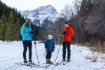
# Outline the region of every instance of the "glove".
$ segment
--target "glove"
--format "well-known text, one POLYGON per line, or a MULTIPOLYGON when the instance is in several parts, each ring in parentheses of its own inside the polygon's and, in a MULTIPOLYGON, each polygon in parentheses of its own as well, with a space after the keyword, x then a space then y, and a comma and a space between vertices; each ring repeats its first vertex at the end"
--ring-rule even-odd
POLYGON ((64 31, 63 34, 67 34, 67 31, 64 31))
POLYGON ((30 34, 34 34, 34 31, 31 31, 30 34))
POLYGON ((47 53, 48 51, 47 47, 46 49, 45 47, 46 51, 47 53))

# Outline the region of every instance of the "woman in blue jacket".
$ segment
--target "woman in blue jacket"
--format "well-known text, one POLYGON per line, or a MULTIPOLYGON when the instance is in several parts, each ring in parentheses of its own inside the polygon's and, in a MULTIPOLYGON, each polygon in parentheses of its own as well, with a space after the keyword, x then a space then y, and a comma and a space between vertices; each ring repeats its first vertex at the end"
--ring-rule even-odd
POLYGON ((52 35, 48 35, 47 39, 45 43, 45 47, 47 55, 46 53, 46 63, 50 64, 51 63, 52 63, 50 59, 51 59, 52 52, 54 51, 55 47, 54 41, 52 35))
POLYGON ((29 63, 32 63, 32 34, 33 32, 31 28, 31 21, 32 20, 28 19, 27 18, 26 23, 23 24, 21 28, 21 33, 23 46, 24 47, 23 54, 24 63, 28 63, 26 57, 27 48, 28 46, 29 52, 29 63))

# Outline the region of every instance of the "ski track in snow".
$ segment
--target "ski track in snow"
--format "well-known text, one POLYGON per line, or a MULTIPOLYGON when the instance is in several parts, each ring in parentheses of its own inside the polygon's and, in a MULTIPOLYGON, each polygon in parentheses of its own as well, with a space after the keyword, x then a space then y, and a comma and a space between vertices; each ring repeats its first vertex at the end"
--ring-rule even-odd
MULTIPOLYGON (((21 41, 7 42, 0 41, 0 70, 105 70, 105 61, 103 62, 100 61, 101 59, 102 54, 104 57, 104 54, 96 53, 95 51, 95 55, 99 56, 98 57, 98 58, 97 62, 92 62, 89 60, 85 58, 88 56, 93 56, 93 52, 88 49, 88 48, 81 46, 75 45, 71 45, 71 59, 70 63, 66 63, 65 65, 61 64, 56 66, 54 65, 50 65, 46 68, 40 68, 27 66, 21 65, 23 66, 17 65, 16 64, 16 63, 20 63, 23 62, 22 54, 23 50, 23 46, 21 41)), ((44 62, 45 64, 45 57, 46 53, 45 51, 44 44, 42 43, 38 43, 36 44, 38 56, 40 63, 38 64, 43 65, 44 62)), ((53 52, 52 57, 52 62, 57 63, 61 62, 62 60, 62 45, 56 45, 55 51, 53 52), (55 61, 59 47, 60 47, 60 52, 59 50, 58 56, 56 62, 55 61)), ((39 63, 37 61, 35 49, 35 45, 33 41, 32 51, 33 49, 33 62, 37 63, 35 64, 39 63)), ((28 54, 28 50, 27 53, 28 54)), ((28 57, 28 55, 26 56, 28 57)))

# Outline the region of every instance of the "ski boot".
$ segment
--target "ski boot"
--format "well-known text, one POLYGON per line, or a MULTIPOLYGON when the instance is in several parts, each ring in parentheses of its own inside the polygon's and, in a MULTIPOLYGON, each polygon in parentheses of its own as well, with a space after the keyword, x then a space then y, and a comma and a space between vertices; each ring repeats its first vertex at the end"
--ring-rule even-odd
POLYGON ((62 63, 64 66, 66 62, 65 63, 65 59, 64 60, 63 58, 62 63))
POLYGON ((70 59, 67 59, 67 63, 71 62, 70 61, 70 59))
POLYGON ((51 59, 46 59, 46 63, 48 64, 52 64, 53 63, 49 60, 51 59))
POLYGON ((54 64, 50 61, 49 59, 49 64, 54 64))
POLYGON ((34 65, 36 64, 31 60, 29 60, 29 64, 34 65))
POLYGON ((27 60, 24 60, 24 65, 28 65, 28 64, 27 60))

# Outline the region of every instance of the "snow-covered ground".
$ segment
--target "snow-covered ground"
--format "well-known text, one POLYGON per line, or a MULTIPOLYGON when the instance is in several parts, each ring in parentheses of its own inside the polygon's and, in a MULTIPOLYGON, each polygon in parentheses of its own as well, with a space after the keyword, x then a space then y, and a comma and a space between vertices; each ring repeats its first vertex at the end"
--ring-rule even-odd
MULTIPOLYGON (((32 68, 28 66, 24 66, 16 65, 16 63, 20 63, 23 62, 22 54, 23 48, 23 46, 21 42, 13 41, 15 42, 4 42, 0 41, 0 70, 105 70, 105 55, 103 54, 90 51, 88 48, 81 46, 75 45, 71 45, 71 62, 66 64, 67 65, 60 65, 56 66, 52 65, 47 68, 42 68, 32 67, 32 68)), ((44 44, 42 43, 38 43, 36 44, 38 56, 40 63, 39 63, 40 65, 44 63, 45 63, 45 57, 46 53, 44 48, 44 44)), ((62 59, 62 45, 56 45, 55 51, 54 51, 52 55, 52 59, 51 60, 55 63, 58 62, 60 62, 62 59), (60 49, 57 60, 56 61, 56 62, 55 61, 57 54, 59 47, 60 49)), ((35 45, 33 41, 33 60, 36 64, 38 63, 37 60, 36 56, 35 45)))

